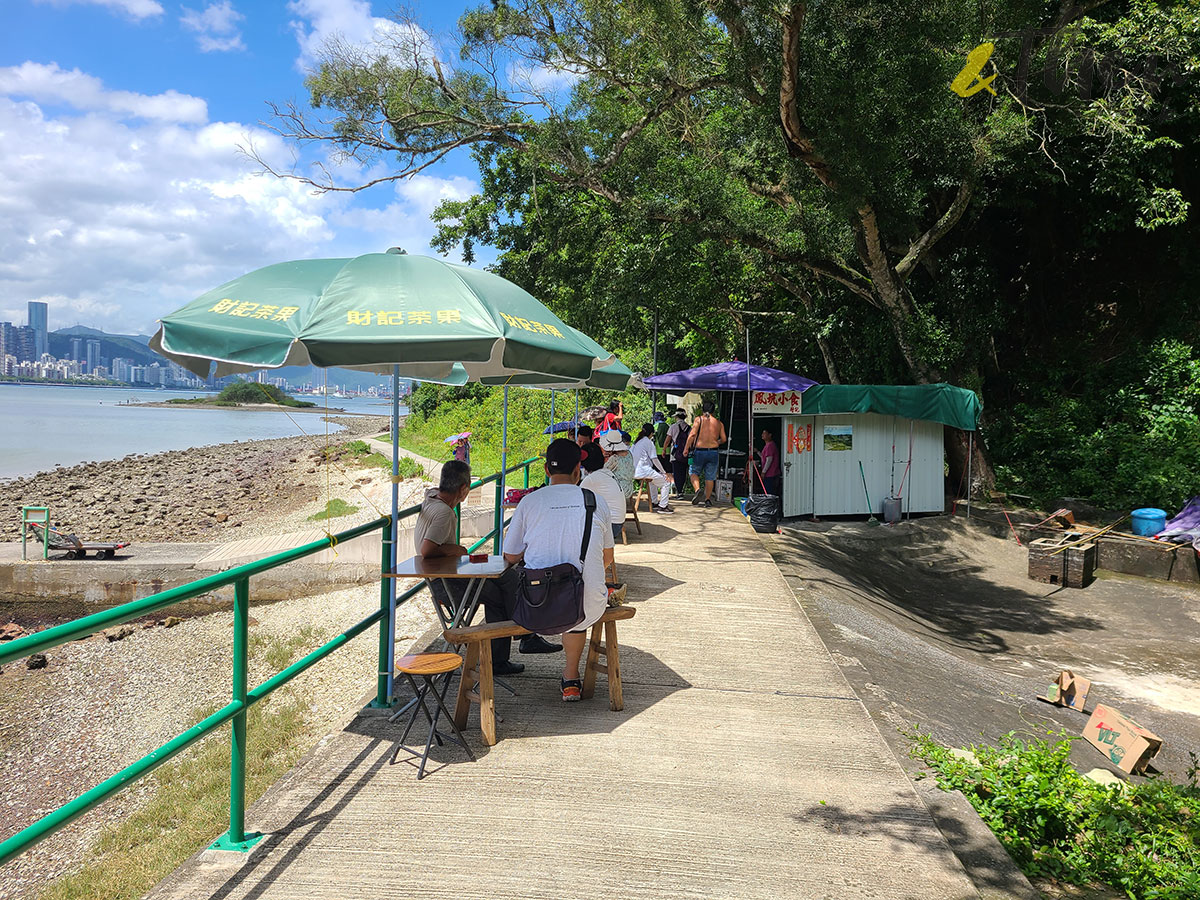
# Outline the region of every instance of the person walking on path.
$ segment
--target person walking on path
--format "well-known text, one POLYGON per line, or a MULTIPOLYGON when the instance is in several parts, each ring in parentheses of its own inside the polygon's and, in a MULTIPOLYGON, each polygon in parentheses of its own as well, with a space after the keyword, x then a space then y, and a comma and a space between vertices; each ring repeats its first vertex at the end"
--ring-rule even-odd
POLYGON ((549 481, 547 485, 522 499, 509 526, 504 551, 505 560, 514 566, 520 562, 533 569, 549 568, 564 563, 570 563, 581 569, 584 587, 584 618, 573 630, 562 635, 565 658, 561 682, 562 699, 569 702, 581 700, 582 685, 579 669, 588 627, 601 617, 607 607, 608 595, 604 572, 613 562, 614 538, 609 524, 610 512, 603 498, 597 497, 585 559, 579 559, 587 519, 583 489, 575 483, 579 477, 582 452, 578 445, 566 439, 556 439, 547 448, 545 468, 549 481))
POLYGON ((763 429, 761 436, 765 446, 759 451, 760 468, 764 491, 768 494, 779 496, 781 473, 779 450, 772 433, 768 429, 763 429))
POLYGON ((670 472, 670 462, 665 450, 665 444, 668 427, 664 413, 655 411, 652 416, 652 422, 654 429, 654 440, 658 457, 664 472, 670 472))
POLYGON ((692 499, 692 504, 711 507, 711 499, 717 474, 719 458, 718 448, 728 440, 724 424, 713 413, 713 404, 707 401, 702 404, 702 415, 694 422, 687 440, 686 449, 692 454, 692 478, 695 494, 692 499), (701 481, 705 488, 701 492, 701 481))
POLYGON ((675 499, 682 499, 687 479, 687 456, 685 450, 686 442, 690 428, 686 421, 686 413, 682 408, 675 411, 675 421, 668 430, 664 444, 664 454, 670 459, 675 488, 675 499))
POLYGON ((670 493, 671 480, 666 476, 659 459, 653 437, 655 427, 650 423, 644 423, 639 438, 632 448, 632 454, 634 461, 634 476, 636 480, 649 480, 651 487, 651 495, 653 499, 653 490, 658 489, 658 505, 651 504, 652 511, 660 513, 674 513, 668 504, 670 493))

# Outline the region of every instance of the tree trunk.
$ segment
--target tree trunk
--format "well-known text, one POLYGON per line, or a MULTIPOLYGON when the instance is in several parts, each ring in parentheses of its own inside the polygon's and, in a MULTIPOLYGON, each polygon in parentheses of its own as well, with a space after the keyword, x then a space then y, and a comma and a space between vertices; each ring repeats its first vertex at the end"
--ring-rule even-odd
MULTIPOLYGON (((946 427, 944 440, 949 473, 949 480, 956 498, 965 498, 967 494, 968 453, 971 443, 969 433, 955 428, 946 427)), ((970 469, 970 496, 975 500, 987 500, 989 491, 995 488, 995 475, 978 432, 975 432, 970 469)))

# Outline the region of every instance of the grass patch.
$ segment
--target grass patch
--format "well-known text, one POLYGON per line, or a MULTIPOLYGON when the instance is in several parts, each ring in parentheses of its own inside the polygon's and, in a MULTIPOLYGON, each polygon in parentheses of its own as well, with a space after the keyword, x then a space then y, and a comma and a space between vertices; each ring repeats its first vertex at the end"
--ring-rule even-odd
MULTIPOLYGON (((323 448, 321 452, 326 461, 334 461, 363 468, 380 468, 390 473, 392 466, 390 458, 372 448, 365 440, 353 440, 342 444, 323 448)), ((424 478, 426 474, 422 466, 408 457, 401 457, 399 461, 399 473, 401 478, 424 478)))
POLYGON ((961 790, 1027 876, 1086 886, 1104 884, 1136 900, 1193 900, 1200 895, 1200 787, 1197 783, 1197 759, 1194 753, 1186 784, 1178 785, 1161 778, 1107 788, 1081 776, 1067 760, 1072 742, 1079 739, 1062 732, 1048 740, 1023 740, 1010 733, 996 746, 972 746, 979 765, 955 756, 924 733, 908 735, 915 741, 910 754, 928 764, 942 788, 961 790))
POLYGON ((256 631, 250 635, 249 648, 251 655, 262 658, 275 672, 279 672, 300 658, 303 651, 317 646, 325 636, 324 630, 310 625, 305 625, 295 632, 284 637, 256 631))
POLYGON ((358 511, 359 507, 352 505, 339 498, 334 498, 326 502, 325 509, 308 517, 307 521, 323 521, 352 514, 358 511))
MULTIPOLYGON (((230 745, 228 726, 196 746, 182 758, 161 766, 150 778, 155 792, 151 801, 118 824, 106 828, 95 843, 82 870, 56 880, 39 894, 39 900, 137 900, 196 851, 212 842, 228 828, 230 745)), ((308 742, 301 738, 305 725, 304 709, 299 702, 281 698, 261 701, 247 712, 249 740, 247 759, 247 805, 254 802, 300 758, 308 742)), ((215 707, 195 712, 197 721, 215 711, 215 707)))

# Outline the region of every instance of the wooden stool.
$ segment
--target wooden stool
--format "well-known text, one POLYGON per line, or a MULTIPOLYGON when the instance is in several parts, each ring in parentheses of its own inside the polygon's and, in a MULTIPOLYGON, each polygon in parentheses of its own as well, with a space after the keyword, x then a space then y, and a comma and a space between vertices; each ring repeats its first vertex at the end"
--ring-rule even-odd
POLYGON ((622 523, 622 538, 623 544, 628 544, 628 538, 626 532, 626 526, 629 515, 632 515, 635 526, 639 535, 641 535, 642 531, 637 512, 637 504, 634 495, 626 499, 626 521, 622 523))
MULTIPOLYGON (((405 675, 416 695, 409 721, 393 752, 390 763, 394 764, 400 748, 416 756, 419 752, 404 744, 417 717, 418 707, 423 710, 430 723, 430 728, 418 770, 418 780, 424 777, 426 764, 431 747, 435 739, 441 747, 444 739, 454 741, 466 751, 472 762, 476 760, 451 713, 446 707, 444 701, 452 675, 462 666, 462 658, 456 653, 424 653, 401 657, 396 663, 396 671, 405 675), (454 735, 443 734, 437 730, 438 721, 443 713, 450 722, 454 735), (431 714, 426 704, 425 699, 431 691, 438 707, 431 714), (436 677, 444 674, 441 692, 437 690, 436 677), (423 680, 419 686, 413 676, 418 676, 423 680)), ((388 721, 393 720, 403 713, 402 709, 388 721)))
MULTIPOLYGON (((635 513, 638 510, 644 494, 647 504, 647 510, 651 512, 654 502, 654 497, 650 479, 637 479, 638 487, 635 497, 633 508, 635 513)), ((640 532, 640 523, 639 525, 639 534, 640 532)))

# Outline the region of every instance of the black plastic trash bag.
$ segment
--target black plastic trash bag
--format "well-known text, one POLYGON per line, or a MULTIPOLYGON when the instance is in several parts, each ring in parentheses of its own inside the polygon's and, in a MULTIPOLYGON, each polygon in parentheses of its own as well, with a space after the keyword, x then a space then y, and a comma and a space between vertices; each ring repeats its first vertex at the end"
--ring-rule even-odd
POLYGON ((777 532, 781 515, 780 506, 780 499, 777 495, 762 494, 750 496, 746 501, 745 510, 751 525, 757 533, 773 533, 777 532))

